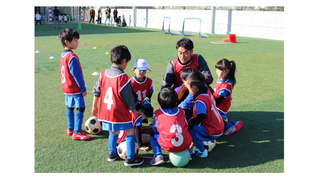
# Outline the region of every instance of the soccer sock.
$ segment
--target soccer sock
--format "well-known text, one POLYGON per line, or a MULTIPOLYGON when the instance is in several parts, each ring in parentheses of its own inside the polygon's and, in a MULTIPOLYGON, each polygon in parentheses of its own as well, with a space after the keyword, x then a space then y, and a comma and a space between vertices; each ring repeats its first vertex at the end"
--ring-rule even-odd
POLYGON ((134 158, 135 154, 135 136, 133 135, 127 135, 126 137, 127 153, 127 158, 131 160, 134 158))
POLYGON ((202 141, 199 140, 196 136, 194 130, 188 130, 192 137, 192 140, 195 146, 202 152, 205 150, 204 145, 202 142, 202 141))
POLYGON ((74 129, 74 133, 76 134, 80 132, 81 132, 82 127, 83 117, 84 116, 83 113, 77 110, 75 114, 75 122, 74 122, 75 124, 74 129))
POLYGON ((158 155, 162 155, 161 148, 160 146, 154 137, 150 136, 149 139, 151 147, 155 156, 155 159, 158 155))
POLYGON ((108 150, 110 154, 115 155, 117 151, 116 147, 117 143, 118 135, 111 132, 109 135, 109 137, 108 150))
POLYGON ((73 130, 74 130, 74 113, 73 108, 71 109, 67 108, 66 111, 66 115, 67 119, 68 129, 73 130))

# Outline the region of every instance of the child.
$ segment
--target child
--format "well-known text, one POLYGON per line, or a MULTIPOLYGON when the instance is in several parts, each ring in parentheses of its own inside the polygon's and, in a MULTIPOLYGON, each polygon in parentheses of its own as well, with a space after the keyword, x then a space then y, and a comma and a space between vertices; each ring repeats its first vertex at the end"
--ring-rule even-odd
POLYGON ((64 15, 64 21, 66 25, 67 23, 67 17, 68 16, 64 15))
POLYGON ((217 110, 214 99, 212 95, 208 93, 208 88, 205 84, 205 78, 200 71, 195 71, 188 75, 187 80, 184 84, 186 86, 193 97, 194 103, 192 119, 188 120, 189 127, 189 131, 192 137, 194 145, 197 147, 192 150, 191 154, 197 156, 204 158, 208 156, 208 152, 203 145, 202 141, 211 141, 216 139, 223 134, 224 124, 222 119, 217 110))
POLYGON ((155 117, 152 125, 153 129, 150 135, 150 142, 154 155, 154 159, 151 160, 150 165, 158 165, 164 163, 161 148, 168 152, 176 153, 181 152, 187 150, 192 142, 192 138, 188 130, 188 125, 183 109, 175 107, 177 102, 177 95, 175 91, 171 88, 167 87, 162 89, 158 95, 158 101, 161 108, 155 111, 154 114, 155 117))
POLYGON ((124 163, 125 166, 132 166, 141 165, 144 161, 144 159, 135 155, 135 140, 134 131, 132 123, 132 117, 129 111, 131 111, 136 116, 138 116, 137 112, 135 108, 136 95, 132 88, 130 77, 124 72, 131 58, 131 55, 127 47, 123 45, 118 45, 112 49, 110 54, 111 58, 112 66, 102 72, 98 80, 94 86, 93 95, 94 93, 92 111, 92 115, 96 117, 99 112, 98 118, 102 123, 103 130, 112 131, 109 136, 108 152, 109 151, 108 161, 113 161, 119 158, 116 147, 118 136, 120 130, 125 130, 127 134, 126 139, 126 143, 128 147, 127 152, 127 157, 124 163), (97 105, 100 97, 101 99, 99 109, 97 105))
POLYGON ((65 95, 65 104, 67 107, 66 114, 68 127, 67 131, 67 135, 72 137, 73 140, 87 140, 92 137, 86 135, 82 130, 83 114, 85 110, 85 105, 84 98, 87 93, 83 76, 81 65, 78 57, 72 50, 77 49, 78 44, 78 40, 80 36, 76 30, 65 28, 59 35, 64 50, 62 53, 60 60, 60 67, 61 77, 62 89, 65 95), (74 108, 77 108, 75 115, 74 113, 74 108))
POLYGON ((143 59, 137 59, 134 63, 133 67, 133 71, 135 75, 131 80, 131 84, 134 90, 137 95, 137 103, 136 110, 140 112, 143 116, 143 120, 147 119, 148 120, 148 124, 151 125, 153 120, 153 108, 151 105, 151 98, 154 91, 153 88, 153 80, 145 76, 147 70, 151 71, 148 67, 148 62, 143 59))
POLYGON ((239 130, 242 127, 243 123, 240 119, 240 121, 229 121, 226 115, 231 105, 232 99, 232 90, 236 84, 236 80, 235 75, 236 65, 234 61, 230 61, 226 59, 221 59, 221 60, 217 62, 215 66, 218 79, 215 85, 214 92, 214 96, 218 110, 223 119, 225 123, 225 130, 223 135, 225 136, 230 135, 235 132, 239 130))

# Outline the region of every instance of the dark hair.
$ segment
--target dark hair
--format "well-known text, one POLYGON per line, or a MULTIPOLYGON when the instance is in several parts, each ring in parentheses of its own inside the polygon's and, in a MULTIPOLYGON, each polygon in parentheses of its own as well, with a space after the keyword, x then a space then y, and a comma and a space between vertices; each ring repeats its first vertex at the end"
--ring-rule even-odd
POLYGON ((124 59, 126 59, 126 62, 131 60, 131 54, 126 46, 122 45, 118 45, 116 46, 111 50, 110 55, 111 61, 112 63, 121 64, 121 61, 124 59))
POLYGON ((186 80, 188 76, 191 72, 198 71, 193 67, 187 67, 183 69, 180 74, 180 78, 185 81, 186 81, 186 80))
POLYGON ((70 42, 74 39, 72 38, 80 39, 80 37, 79 33, 75 30, 69 28, 65 28, 59 35, 59 37, 63 47, 65 47, 66 46, 65 41, 66 40, 70 42))
POLYGON ((193 50, 194 46, 192 41, 190 39, 186 38, 183 38, 179 40, 176 44, 176 49, 179 49, 177 48, 182 47, 188 50, 193 50))
POLYGON ((187 78, 187 81, 190 86, 190 87, 195 86, 199 89, 203 89, 201 88, 205 87, 205 79, 204 75, 200 72, 196 70, 196 71, 190 73, 187 78))
POLYGON ((236 63, 234 61, 230 61, 224 58, 224 59, 219 60, 216 64, 215 67, 216 68, 222 71, 223 72, 222 77, 224 79, 229 79, 231 80, 232 88, 235 86, 236 82, 235 74, 236 68, 236 63), (226 70, 229 70, 229 72, 227 75, 226 70))
POLYGON ((174 108, 176 105, 178 98, 177 94, 174 89, 170 88, 171 87, 168 87, 164 88, 159 92, 158 97, 158 102, 160 105, 160 107, 165 109, 166 108, 174 108))

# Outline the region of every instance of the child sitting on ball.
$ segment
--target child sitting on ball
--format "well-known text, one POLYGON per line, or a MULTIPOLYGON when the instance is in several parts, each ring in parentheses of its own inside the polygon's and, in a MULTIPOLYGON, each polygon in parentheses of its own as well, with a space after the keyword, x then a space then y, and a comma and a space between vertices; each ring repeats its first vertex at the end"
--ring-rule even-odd
POLYGON ((152 126, 153 130, 150 135, 150 142, 154 155, 154 159, 151 160, 150 165, 158 165, 164 163, 161 148, 167 152, 176 153, 184 151, 188 149, 192 142, 192 138, 188 130, 188 125, 184 111, 181 108, 175 107, 177 103, 177 95, 174 89, 168 87, 162 89, 158 95, 158 101, 161 108, 154 112, 154 118, 152 126))

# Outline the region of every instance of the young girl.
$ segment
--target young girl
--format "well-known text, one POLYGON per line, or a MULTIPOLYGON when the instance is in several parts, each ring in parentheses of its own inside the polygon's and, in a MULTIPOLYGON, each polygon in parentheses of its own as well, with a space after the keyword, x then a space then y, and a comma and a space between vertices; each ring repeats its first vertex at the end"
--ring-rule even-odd
POLYGON ((239 130, 242 127, 243 123, 240 119, 240 121, 229 121, 226 115, 231 105, 232 99, 232 90, 236 84, 236 80, 235 75, 236 65, 234 61, 230 61, 226 59, 221 59, 221 60, 217 62, 215 66, 218 79, 215 85, 214 91, 214 95, 213 95, 216 102, 216 105, 221 116, 224 120, 225 123, 224 136, 230 135, 235 132, 239 130))

